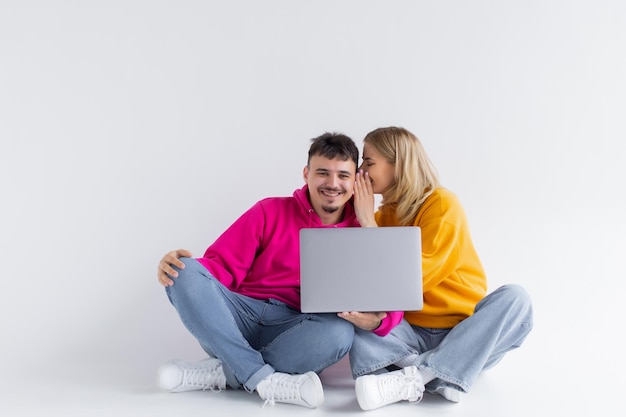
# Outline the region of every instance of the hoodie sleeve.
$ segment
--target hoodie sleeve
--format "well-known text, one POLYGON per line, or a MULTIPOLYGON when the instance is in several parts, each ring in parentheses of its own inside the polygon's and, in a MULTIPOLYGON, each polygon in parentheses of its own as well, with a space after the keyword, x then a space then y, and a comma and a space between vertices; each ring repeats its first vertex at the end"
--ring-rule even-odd
POLYGON ((401 311, 395 311, 393 312, 387 312, 387 316, 382 320, 381 325, 376 329, 372 331, 379 336, 385 336, 395 327, 400 323, 403 318, 404 313, 401 311))
POLYGON ((201 261, 218 280, 232 290, 236 290, 241 283, 245 279, 253 264, 258 250, 261 245, 265 222, 263 210, 260 203, 257 203, 235 221, 206 251, 201 261))

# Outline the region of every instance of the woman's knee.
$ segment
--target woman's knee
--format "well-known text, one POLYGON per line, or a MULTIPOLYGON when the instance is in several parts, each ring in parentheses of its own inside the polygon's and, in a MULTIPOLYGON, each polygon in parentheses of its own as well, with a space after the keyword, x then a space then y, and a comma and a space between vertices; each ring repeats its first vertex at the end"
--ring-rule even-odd
POLYGON ((521 286, 517 284, 508 284, 499 288, 497 291, 504 302, 513 310, 517 311, 519 316, 524 316, 524 321, 532 322, 532 301, 529 293, 521 286))
POLYGON ((521 286, 517 284, 509 284, 504 286, 510 297, 519 302, 525 304, 531 304, 531 298, 529 293, 521 286))

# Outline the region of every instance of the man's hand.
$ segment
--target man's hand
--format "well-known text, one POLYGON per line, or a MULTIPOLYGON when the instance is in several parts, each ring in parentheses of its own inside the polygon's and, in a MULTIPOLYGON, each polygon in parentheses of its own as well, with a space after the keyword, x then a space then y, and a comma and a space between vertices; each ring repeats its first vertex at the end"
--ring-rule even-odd
POLYGON ((387 312, 364 313, 351 311, 353 312, 344 312, 338 313, 338 316, 350 322, 354 325, 364 330, 370 331, 374 330, 380 326, 382 320, 387 316, 387 312))
POLYGON ((192 257, 192 253, 188 250, 184 249, 177 249, 169 252, 159 261, 157 275, 158 281, 165 287, 174 285, 174 281, 170 277, 177 278, 178 272, 170 266, 173 265, 182 270, 185 266, 183 262, 178 259, 182 257, 192 257))

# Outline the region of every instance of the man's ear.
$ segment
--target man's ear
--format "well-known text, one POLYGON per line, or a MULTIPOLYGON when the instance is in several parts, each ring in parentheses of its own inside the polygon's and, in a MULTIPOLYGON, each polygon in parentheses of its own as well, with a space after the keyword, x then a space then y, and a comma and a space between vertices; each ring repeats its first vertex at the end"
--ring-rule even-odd
POLYGON ((307 166, 305 166, 303 170, 303 178, 306 184, 307 182, 308 184, 309 167, 307 166))

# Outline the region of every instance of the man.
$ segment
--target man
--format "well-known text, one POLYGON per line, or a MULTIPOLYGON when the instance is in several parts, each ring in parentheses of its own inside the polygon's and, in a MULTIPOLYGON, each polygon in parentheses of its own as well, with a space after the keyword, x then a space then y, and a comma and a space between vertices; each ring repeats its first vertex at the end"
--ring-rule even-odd
POLYGON ((303 174, 306 185, 294 192, 292 197, 273 197, 260 200, 231 225, 205 252, 202 258, 193 259, 190 251, 182 249, 171 251, 162 258, 158 266, 158 278, 186 327, 210 357, 198 363, 191 363, 175 360, 164 364, 159 371, 159 385, 170 393, 201 389, 221 390, 227 386, 256 393, 268 404, 283 402, 315 408, 323 402, 323 389, 317 373, 341 359, 350 350, 354 334, 353 325, 335 314, 304 314, 300 312, 299 230, 311 227, 359 227, 352 201, 359 151, 353 141, 343 134, 326 133, 312 140, 303 174))

